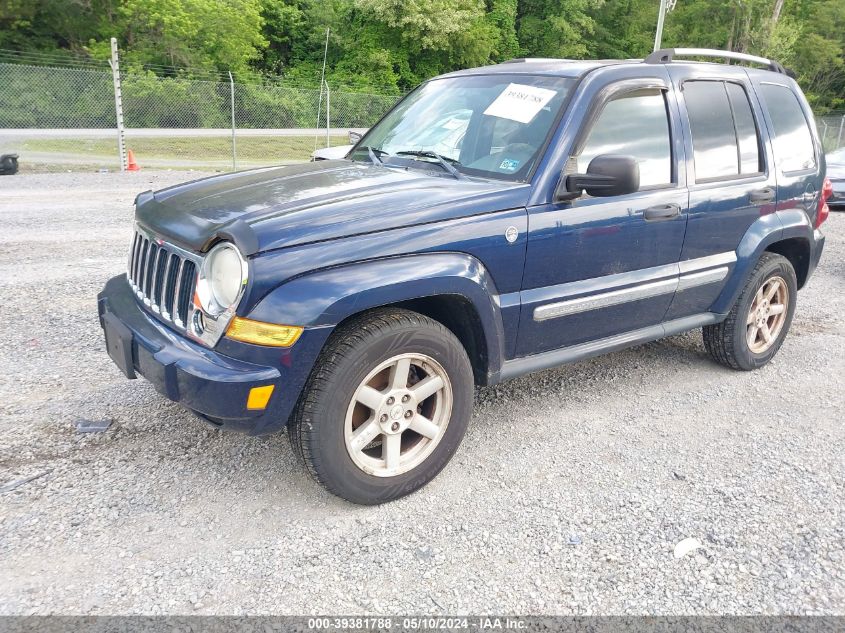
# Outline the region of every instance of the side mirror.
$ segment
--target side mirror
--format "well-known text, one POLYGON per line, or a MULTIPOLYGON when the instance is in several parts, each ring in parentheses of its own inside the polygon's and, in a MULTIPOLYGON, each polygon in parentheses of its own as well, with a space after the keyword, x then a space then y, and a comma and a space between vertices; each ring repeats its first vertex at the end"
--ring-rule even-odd
POLYGON ((354 145, 358 143, 362 138, 362 134, 356 131, 350 130, 348 134, 349 145, 354 145))
POLYGON ((561 177, 555 196, 556 200, 566 200, 580 196, 583 191, 594 197, 607 197, 628 194, 639 190, 640 175, 638 163, 633 156, 604 154, 593 158, 589 164, 585 174, 574 173, 561 177))

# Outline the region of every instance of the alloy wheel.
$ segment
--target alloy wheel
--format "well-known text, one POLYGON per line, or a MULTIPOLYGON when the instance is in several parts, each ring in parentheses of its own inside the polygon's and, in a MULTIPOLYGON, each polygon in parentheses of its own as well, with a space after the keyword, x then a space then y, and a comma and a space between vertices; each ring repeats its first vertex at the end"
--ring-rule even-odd
POLYGON ((421 464, 432 452, 443 438, 452 413, 453 391, 448 375, 441 365, 429 356, 421 354, 401 354, 384 361, 371 371, 358 386, 348 407, 344 427, 344 435, 347 451, 353 462, 364 472, 378 477, 391 477, 407 472, 421 464))
POLYGON ((783 327, 786 320, 789 297, 787 282, 781 277, 775 276, 767 279, 758 290, 753 300, 746 320, 747 328, 747 342, 751 353, 760 354, 766 352, 775 342, 783 327))

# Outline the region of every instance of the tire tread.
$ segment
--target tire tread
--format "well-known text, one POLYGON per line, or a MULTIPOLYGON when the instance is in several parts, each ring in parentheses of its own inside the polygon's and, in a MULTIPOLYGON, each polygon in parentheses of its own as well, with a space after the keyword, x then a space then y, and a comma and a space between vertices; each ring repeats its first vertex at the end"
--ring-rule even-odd
POLYGON ((319 357, 305 386, 289 428, 290 441, 294 452, 304 464, 313 479, 332 493, 344 497, 343 493, 320 475, 321 466, 312 448, 318 441, 321 431, 320 424, 312 424, 313 414, 318 402, 327 395, 328 378, 339 369, 342 363, 361 349, 370 338, 383 336, 396 327, 433 328, 462 348, 461 344, 452 332, 441 323, 416 312, 399 308, 379 308, 355 317, 340 326, 331 336, 319 357))
POLYGON ((775 263, 785 263, 791 268, 791 264, 781 255, 766 251, 760 257, 726 319, 716 324, 709 325, 702 327, 703 340, 705 349, 714 361, 729 368, 737 370, 748 370, 740 363, 736 346, 740 342, 734 334, 738 318, 742 319, 745 315, 739 315, 739 309, 743 304, 749 290, 756 292, 757 281, 761 271, 775 263))

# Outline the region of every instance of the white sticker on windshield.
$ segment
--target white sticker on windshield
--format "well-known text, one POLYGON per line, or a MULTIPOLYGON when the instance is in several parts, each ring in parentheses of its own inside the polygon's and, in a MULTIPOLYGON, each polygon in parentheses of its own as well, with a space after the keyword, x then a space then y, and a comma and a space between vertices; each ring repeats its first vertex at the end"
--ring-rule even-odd
POLYGON ((511 83, 488 107, 484 112, 485 115, 494 116, 516 121, 522 123, 529 123, 536 115, 557 93, 556 91, 526 85, 511 83))

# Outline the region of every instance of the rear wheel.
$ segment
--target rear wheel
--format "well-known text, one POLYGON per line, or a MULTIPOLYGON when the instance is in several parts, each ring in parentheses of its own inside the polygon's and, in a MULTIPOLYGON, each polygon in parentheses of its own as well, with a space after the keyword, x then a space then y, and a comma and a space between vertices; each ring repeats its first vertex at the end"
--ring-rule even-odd
POLYGON ((727 318, 721 323, 703 327, 703 335, 705 347, 712 358, 721 364, 735 369, 750 370, 763 366, 771 360, 780 348, 791 324, 795 309, 797 294, 797 281, 795 272, 790 262, 781 255, 764 252, 727 318))
POLYGON ((342 326, 332 337, 319 359, 293 421, 290 436, 296 452, 301 455, 311 474, 331 492, 356 503, 373 504, 388 501, 410 493, 429 482, 448 462, 463 437, 471 413, 473 385, 472 369, 464 349, 455 336, 441 324, 414 312, 396 309, 383 309, 366 314, 342 326))

